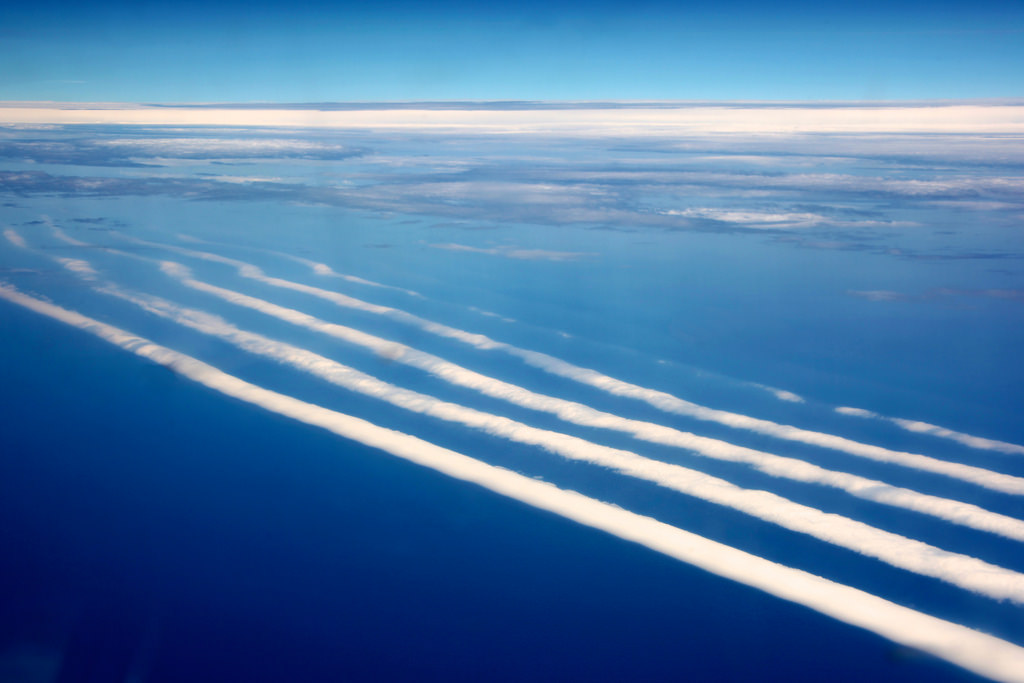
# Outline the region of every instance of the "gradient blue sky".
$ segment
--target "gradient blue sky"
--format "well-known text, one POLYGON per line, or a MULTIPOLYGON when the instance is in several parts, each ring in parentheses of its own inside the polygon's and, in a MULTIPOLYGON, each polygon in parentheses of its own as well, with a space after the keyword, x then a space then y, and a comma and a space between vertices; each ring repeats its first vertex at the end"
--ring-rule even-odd
POLYGON ((796 2, 773 5, 739 0, 692 6, 668 2, 592 3, 527 2, 487 8, 463 2, 293 3, 42 2, 0 8, 0 100, 115 101, 336 101, 442 99, 827 99, 996 98, 1024 96, 1024 4, 1018 1, 866 3, 845 6, 796 2))

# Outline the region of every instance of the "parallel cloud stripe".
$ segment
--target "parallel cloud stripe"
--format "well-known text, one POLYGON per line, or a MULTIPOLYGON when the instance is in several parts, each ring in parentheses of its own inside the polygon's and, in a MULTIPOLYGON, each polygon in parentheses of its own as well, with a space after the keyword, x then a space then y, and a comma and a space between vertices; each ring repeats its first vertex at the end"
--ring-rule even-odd
POLYGON ((529 426, 500 416, 469 408, 395 386, 310 351, 237 328, 217 316, 177 305, 156 297, 132 294, 109 284, 100 290, 132 302, 150 312, 206 334, 221 338, 247 351, 275 359, 334 384, 417 413, 460 424, 522 444, 538 446, 565 458, 598 465, 713 503, 736 509, 756 518, 921 575, 932 577, 997 600, 1006 599, 1024 606, 1024 575, 965 555, 948 551, 847 518, 793 502, 770 492, 743 489, 724 480, 683 467, 649 459, 631 452, 599 445, 579 438, 529 426))
POLYGON ((681 448, 710 458, 746 463, 769 475, 838 488, 852 495, 878 503, 900 507, 1024 542, 1024 521, 989 511, 975 505, 924 494, 848 473, 832 471, 807 462, 734 445, 727 442, 680 431, 672 428, 602 412, 582 404, 541 394, 473 371, 425 352, 335 323, 329 323, 299 311, 193 279, 186 267, 172 262, 161 262, 161 269, 191 287, 230 302, 368 349, 391 360, 421 369, 446 381, 525 408, 547 412, 573 424, 622 431, 642 440, 681 448))
POLYGON ((518 356, 528 363, 552 373, 589 385, 615 395, 641 400, 663 411, 715 422, 739 429, 744 429, 783 439, 835 450, 877 461, 898 465, 951 477, 999 492, 1024 496, 1024 478, 996 472, 979 467, 946 461, 918 454, 898 451, 859 442, 835 435, 813 431, 698 405, 664 392, 634 385, 602 374, 596 371, 576 366, 543 353, 518 349, 507 351, 518 356))
POLYGON ((649 548, 718 575, 758 589, 874 633, 900 644, 933 654, 967 670, 1006 683, 1024 683, 1024 648, 954 623, 932 617, 865 592, 731 548, 635 513, 490 465, 410 436, 248 383, 189 356, 158 345, 120 329, 23 294, 7 286, 0 286, 0 298, 94 335, 156 363, 221 394, 325 430, 552 513, 649 548))
MULTIPOLYGON (((975 505, 924 494, 847 473, 831 471, 806 462, 762 452, 652 424, 601 412, 577 403, 535 393, 518 386, 485 376, 421 351, 337 324, 327 323, 304 313, 193 279, 189 269, 177 262, 158 262, 162 271, 189 286, 235 304, 244 306, 370 349, 385 357, 426 371, 447 381, 527 408, 549 412, 570 423, 622 431, 644 440, 682 448, 713 458, 749 464, 769 475, 834 487, 864 499, 929 515, 954 523, 1017 540, 1024 540, 1024 521, 989 511, 975 505)), ((154 259, 116 250, 108 250, 121 255, 155 263, 154 259)))
MULTIPOLYGON (((657 425, 601 412, 581 404, 535 393, 518 386, 477 373, 424 352, 334 323, 327 323, 304 313, 193 279, 188 268, 175 262, 159 261, 160 269, 189 286, 235 304, 248 307, 297 325, 303 326, 370 349, 387 358, 421 369, 447 381, 526 408, 548 412, 566 421, 580 425, 619 430, 644 440, 682 448, 712 458, 748 464, 769 475, 838 488, 852 495, 877 503, 906 509, 1024 542, 1024 521, 989 511, 975 505, 921 493, 852 474, 833 471, 802 461, 759 451, 657 425)), ((108 251, 154 263, 150 258, 115 250, 108 251)))
POLYGON ((539 369, 593 387, 611 394, 643 401, 660 410, 780 438, 844 452, 851 455, 928 472, 957 479, 992 490, 1015 495, 1024 495, 1024 478, 1005 474, 970 465, 942 460, 919 454, 897 451, 833 435, 776 423, 771 421, 698 405, 664 392, 635 385, 567 362, 543 353, 522 349, 506 343, 495 341, 484 335, 461 330, 427 320, 395 308, 369 303, 343 294, 266 275, 254 265, 215 254, 132 238, 127 238, 136 242, 205 260, 233 266, 243 276, 266 284, 312 295, 344 307, 385 316, 437 335, 456 340, 482 350, 499 350, 514 356, 539 369))
POLYGON ((423 295, 413 290, 383 284, 353 275, 339 273, 335 271, 327 265, 319 262, 278 252, 270 252, 305 265, 311 268, 316 274, 325 276, 338 278, 350 282, 367 286, 403 292, 407 295, 423 299, 423 295))
POLYGON ((989 450, 1010 454, 1024 454, 1024 446, 1007 442, 975 436, 924 422, 880 415, 872 411, 863 409, 843 406, 834 409, 841 414, 866 418, 874 418, 884 420, 894 424, 908 431, 948 439, 976 449, 989 450))
POLYGON ((927 423, 899 418, 888 418, 892 422, 909 431, 953 440, 974 448, 992 450, 1010 454, 1024 454, 1024 446, 970 435, 927 423))
MULTIPOLYGON (((424 298, 422 294, 412 290, 380 283, 356 276, 336 272, 326 264, 276 250, 247 246, 247 249, 263 252, 307 266, 315 273, 319 275, 338 278, 349 282, 366 286, 402 292, 412 297, 424 298)), ((189 235, 178 233, 177 237, 184 240, 200 244, 212 245, 225 244, 202 239, 189 235)))

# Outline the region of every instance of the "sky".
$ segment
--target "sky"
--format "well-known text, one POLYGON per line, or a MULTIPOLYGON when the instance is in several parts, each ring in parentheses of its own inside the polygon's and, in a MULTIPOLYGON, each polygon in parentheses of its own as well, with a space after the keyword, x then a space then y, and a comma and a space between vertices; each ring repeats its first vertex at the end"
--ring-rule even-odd
POLYGON ((9 671, 46 668, 34 678, 109 680, 159 681, 414 680, 635 680, 714 679, 837 680, 1024 682, 1024 424, 1019 415, 1024 384, 1024 2, 820 2, 521 2, 511 6, 457 2, 40 2, 0 6, 0 321, 0 497, 0 631, 0 680, 25 680, 9 671))
POLYGON ((496 99, 862 100, 960 98, 1010 98, 1024 96, 1020 64, 1024 63, 1024 5, 1018 2, 870 2, 847 6, 828 3, 762 3, 733 0, 706 6, 664 2, 516 3, 515 8, 461 2, 423 3, 251 3, 71 2, 6 3, 0 14, 0 100, 163 102, 274 102, 496 99))

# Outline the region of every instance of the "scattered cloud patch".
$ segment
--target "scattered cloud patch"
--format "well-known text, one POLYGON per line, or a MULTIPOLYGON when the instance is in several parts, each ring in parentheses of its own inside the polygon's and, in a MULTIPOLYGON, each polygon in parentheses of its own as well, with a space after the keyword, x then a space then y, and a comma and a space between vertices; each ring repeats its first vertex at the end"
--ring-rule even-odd
POLYGON ((12 244, 21 248, 29 248, 23 237, 13 229, 7 228, 3 232, 5 238, 12 244))
POLYGON ((789 228, 812 227, 818 225, 825 220, 823 216, 807 213, 776 213, 760 211, 710 208, 667 209, 663 213, 667 215, 680 216, 740 224, 750 227, 759 228, 789 228))
MULTIPOLYGON (((983 132, 961 135, 908 133, 763 135, 755 132, 725 135, 682 132, 616 139, 612 155, 607 137, 520 135, 511 153, 507 135, 451 133, 410 125, 385 132, 366 130, 358 134, 281 128, 141 127, 103 124, 85 135, 74 125, 46 131, 0 130, 0 155, 10 160, 9 170, 0 173, 0 190, 8 195, 85 197, 168 196, 197 201, 277 201, 309 206, 343 207, 475 230, 518 223, 614 230, 689 230, 762 234, 804 248, 853 251, 903 259, 966 260, 1021 258, 1004 242, 965 239, 964 216, 1012 228, 1024 213, 1024 164, 1024 141, 983 132), (123 167, 122 171, 72 175, 39 170, 44 163, 123 167), (926 228, 942 238, 923 249, 917 236, 926 228), (237 172, 218 175, 216 164, 230 163, 237 172), (334 161, 357 158, 359 162, 339 167, 334 161)), ((509 249, 499 255, 526 260, 578 259, 545 250, 509 249)), ((589 117, 594 111, 585 106, 552 109, 525 107, 511 113, 532 116, 538 111, 589 117)), ((799 107, 766 107, 777 114, 804 110, 799 107)), ((378 111, 360 106, 345 111, 370 116, 378 111)), ((412 115, 407 107, 383 107, 392 114, 412 115)), ((646 112, 643 107, 608 108, 611 112, 646 112)), ((930 108, 911 107, 907 110, 931 117, 930 108)), ((748 117, 761 108, 733 107, 748 117)), ((458 110, 443 107, 432 112, 447 116, 458 110)), ((694 106, 705 117, 717 108, 694 106)), ((676 109, 653 106, 658 116, 676 109)), ((875 109, 851 106, 862 116, 875 109)), ((59 106, 64 112, 94 110, 59 106)), ((257 112, 250 108, 232 108, 234 113, 257 112)))
POLYGON ((765 390, 772 394, 778 399, 782 401, 794 403, 804 403, 805 399, 793 392, 772 387, 760 384, 756 384, 754 385, 765 390))
POLYGON ((598 254, 591 252, 569 252, 535 249, 524 249, 505 246, 484 248, 454 243, 444 243, 440 244, 428 244, 433 248, 447 250, 503 256, 512 259, 538 261, 573 261, 595 256, 598 254))
POLYGON ((98 274, 89 263, 81 259, 67 258, 57 258, 56 260, 68 270, 78 275, 87 280, 97 280, 98 274))
POLYGON ((180 263, 169 261, 160 261, 159 266, 160 270, 166 274, 178 279, 187 279, 192 277, 190 269, 180 263))
POLYGON ((48 132, 40 131, 32 137, 0 139, 0 159, 29 159, 36 163, 137 168, 161 166, 168 160, 192 160, 197 161, 234 160, 294 159, 314 161, 338 161, 363 156, 365 150, 330 141, 311 139, 307 136, 288 138, 270 138, 256 135, 244 138, 223 137, 217 134, 200 137, 163 137, 132 134, 122 136, 114 132, 96 131, 93 135, 85 136, 59 128, 48 132))
POLYGON ((903 293, 890 290, 849 290, 847 294, 872 301, 898 301, 909 300, 910 296, 903 293))
POLYGON ((1024 289, 973 289, 935 288, 919 294, 914 294, 889 290, 849 290, 847 294, 872 301, 891 302, 930 302, 966 298, 976 298, 1024 302, 1024 289))
POLYGON ((835 412, 845 415, 866 418, 877 417, 877 414, 869 410, 859 408, 842 406, 844 407, 836 407, 835 412))
POLYGON ((487 317, 495 318, 507 323, 513 323, 517 322, 516 320, 487 310, 484 310, 474 306, 469 306, 468 310, 472 311, 480 315, 487 317))
POLYGON ((365 151, 340 144, 304 138, 230 138, 209 136, 201 138, 187 138, 183 137, 165 138, 148 137, 99 139, 92 143, 96 149, 109 149, 119 157, 155 157, 205 159, 295 159, 318 160, 342 160, 362 155, 365 151))

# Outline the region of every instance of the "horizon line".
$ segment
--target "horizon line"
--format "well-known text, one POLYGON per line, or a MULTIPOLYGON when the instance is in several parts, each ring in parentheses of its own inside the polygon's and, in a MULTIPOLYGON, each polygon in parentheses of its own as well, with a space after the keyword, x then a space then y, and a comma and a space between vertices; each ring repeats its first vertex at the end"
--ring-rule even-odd
POLYGON ((449 133, 494 135, 663 136, 722 134, 984 134, 1024 135, 1024 101, 945 100, 907 103, 767 103, 745 102, 535 102, 531 101, 366 103, 306 104, 161 104, 0 102, 0 125, 119 125, 228 126, 240 128, 288 128, 449 133))
POLYGON ((1024 106, 1024 96, 1010 97, 920 98, 885 99, 745 99, 741 98, 651 99, 624 98, 564 99, 469 98, 395 99, 365 99, 298 101, 238 100, 232 101, 179 101, 61 100, 0 100, 0 106, 17 108, 47 106, 55 107, 110 108, 120 107, 149 108, 294 109, 333 110, 382 108, 380 109, 470 109, 476 107, 484 109, 570 109, 605 108, 616 109, 728 107, 748 107, 779 108, 798 107, 827 108, 831 107, 864 108, 933 107, 966 105, 979 106, 1024 106))

